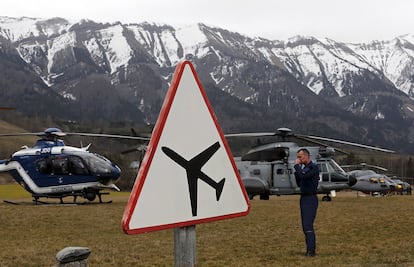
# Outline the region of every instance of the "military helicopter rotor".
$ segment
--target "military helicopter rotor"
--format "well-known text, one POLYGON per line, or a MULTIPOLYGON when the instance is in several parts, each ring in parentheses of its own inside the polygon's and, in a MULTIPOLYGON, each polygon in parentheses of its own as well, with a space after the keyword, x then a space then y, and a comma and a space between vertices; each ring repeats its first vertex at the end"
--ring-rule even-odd
MULTIPOLYGON (((248 133, 244 133, 226 134, 225 137, 256 137, 275 136, 279 136, 284 143, 289 137, 292 137, 319 145, 320 146, 327 147, 329 146, 321 141, 331 142, 341 144, 358 147, 368 149, 384 152, 390 153, 394 153, 395 151, 387 149, 366 145, 337 139, 322 137, 311 135, 306 135, 293 133, 291 129, 284 127, 277 129, 277 132, 264 132, 248 133)), ((345 154, 349 154, 348 153, 335 147, 336 150, 345 154)))
POLYGON ((387 172, 388 170, 389 169, 380 166, 372 165, 362 162, 362 163, 354 165, 341 165, 342 168, 360 168, 364 170, 368 168, 372 168, 377 169, 381 171, 387 172))

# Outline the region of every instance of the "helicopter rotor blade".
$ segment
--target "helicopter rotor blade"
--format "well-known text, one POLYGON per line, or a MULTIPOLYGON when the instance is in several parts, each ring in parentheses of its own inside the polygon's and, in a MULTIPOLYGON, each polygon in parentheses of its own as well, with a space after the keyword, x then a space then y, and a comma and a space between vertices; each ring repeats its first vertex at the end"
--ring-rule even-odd
POLYGON ((127 154, 135 152, 138 152, 138 149, 136 148, 131 148, 133 149, 129 149, 127 150, 121 151, 121 154, 127 154))
POLYGON ((121 139, 125 139, 140 140, 149 141, 150 139, 149 137, 131 136, 122 135, 106 134, 88 133, 79 133, 81 132, 75 133, 77 132, 72 133, 68 132, 67 135, 74 135, 83 136, 98 137, 117 138, 121 139))
POLYGON ((16 133, 4 133, 0 134, 0 137, 20 136, 37 136, 41 137, 48 136, 56 136, 61 137, 66 135, 66 133, 62 132, 60 129, 56 128, 49 128, 42 132, 34 132, 16 133))
POLYGON ((6 133, 0 134, 0 137, 4 137, 19 136, 37 136, 42 135, 45 133, 43 132, 38 132, 34 133, 35 132, 31 133, 6 133))
POLYGON ((126 154, 134 152, 139 152, 144 153, 147 149, 147 145, 140 145, 140 146, 130 149, 125 150, 120 153, 122 154, 126 154))
POLYGON ((224 134, 225 137, 257 137, 270 136, 274 136, 277 134, 274 132, 252 132, 248 133, 238 133, 228 134, 224 134))
POLYGON ((346 168, 360 168, 365 169, 366 167, 371 168, 373 168, 386 172, 388 171, 388 169, 380 166, 372 165, 364 163, 359 163, 361 164, 347 165, 341 165, 341 167, 346 168))
POLYGON ((353 146, 375 150, 383 152, 391 153, 395 153, 395 151, 387 149, 375 147, 357 143, 335 139, 322 137, 316 136, 306 135, 300 135, 296 134, 296 136, 306 137, 309 138, 324 141, 338 143, 353 146))
MULTIPOLYGON (((323 147, 329 147, 328 145, 322 142, 319 142, 315 140, 308 138, 305 136, 303 136, 295 135, 296 138, 309 142, 314 144, 319 145, 323 147)), ((350 153, 336 147, 335 146, 335 151, 337 151, 346 155, 349 155, 350 153)))
POLYGON ((120 135, 108 134, 86 133, 77 132, 68 132, 66 133, 59 130, 59 129, 55 130, 55 128, 50 128, 43 132, 39 132, 19 133, 2 133, 1 132, 0 137, 23 136, 55 136, 62 137, 67 135, 78 136, 102 137, 112 138, 127 139, 149 141, 150 139, 149 137, 135 136, 120 135))
POLYGON ((374 165, 366 164, 364 162, 364 165, 368 167, 377 169, 385 172, 389 170, 388 169, 383 167, 374 165))

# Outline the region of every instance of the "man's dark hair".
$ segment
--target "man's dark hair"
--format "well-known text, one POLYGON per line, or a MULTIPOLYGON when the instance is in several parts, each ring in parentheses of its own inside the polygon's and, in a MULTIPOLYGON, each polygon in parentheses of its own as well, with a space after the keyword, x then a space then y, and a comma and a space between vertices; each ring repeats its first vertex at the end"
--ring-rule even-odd
POLYGON ((296 152, 298 153, 302 151, 303 153, 309 156, 310 154, 309 150, 305 148, 301 148, 296 152))

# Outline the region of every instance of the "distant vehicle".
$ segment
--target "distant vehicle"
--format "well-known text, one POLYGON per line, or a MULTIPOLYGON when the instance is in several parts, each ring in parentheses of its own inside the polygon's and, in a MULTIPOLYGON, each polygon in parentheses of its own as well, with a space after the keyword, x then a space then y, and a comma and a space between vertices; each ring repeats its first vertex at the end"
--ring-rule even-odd
POLYGON ((399 187, 398 193, 402 195, 404 194, 411 195, 412 193, 412 186, 408 183, 401 180, 398 177, 394 176, 390 178, 394 181, 399 187))

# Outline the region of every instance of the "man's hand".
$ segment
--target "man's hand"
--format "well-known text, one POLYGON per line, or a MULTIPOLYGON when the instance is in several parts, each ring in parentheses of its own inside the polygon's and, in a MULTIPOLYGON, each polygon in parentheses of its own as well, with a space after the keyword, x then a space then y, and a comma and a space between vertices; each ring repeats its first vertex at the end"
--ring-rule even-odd
POLYGON ((300 159, 295 159, 294 163, 297 164, 301 164, 301 163, 300 159))

